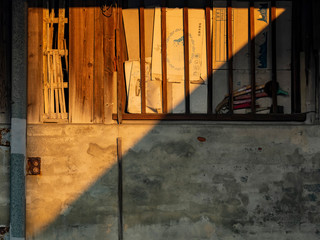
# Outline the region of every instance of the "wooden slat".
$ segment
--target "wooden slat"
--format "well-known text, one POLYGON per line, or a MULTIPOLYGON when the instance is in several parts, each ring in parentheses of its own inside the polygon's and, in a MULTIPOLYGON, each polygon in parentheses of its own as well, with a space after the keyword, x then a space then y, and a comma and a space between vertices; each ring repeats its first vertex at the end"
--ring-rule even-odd
MULTIPOLYGON (((70 121, 73 123, 93 123, 93 92, 94 70, 93 71, 94 62, 94 8, 73 7, 74 3, 79 4, 79 1, 74 1, 70 2, 69 16, 70 28, 69 40, 70 46, 70 59, 69 65, 70 71, 69 75, 70 97, 70 121)), ((82 5, 86 2, 83 0, 82 5)))
MULTIPOLYGON (((185 84, 185 110, 186 114, 189 114, 190 112, 190 79, 189 60, 189 26, 188 11, 188 7, 186 6, 183 9, 183 22, 184 42, 184 56, 185 84)), ((185 2, 186 4, 185 5, 187 5, 188 1, 186 0, 185 2)))
POLYGON ((163 1, 163 7, 161 7, 161 44, 162 64, 162 101, 163 113, 168 113, 168 95, 167 76, 167 46, 166 42, 167 36, 166 31, 166 9, 165 4, 166 6, 166 1, 163 1))
POLYGON ((117 9, 113 9, 113 16, 108 18, 106 17, 103 18, 103 43, 104 65, 104 98, 105 108, 104 113, 105 111, 104 123, 110 123, 113 121, 112 118, 113 109, 116 109, 117 101, 116 103, 117 90, 117 84, 113 82, 114 72, 116 77, 116 65, 115 58, 116 60, 115 46, 116 42, 115 41, 115 25, 117 17, 116 10, 117 9))
POLYGON ((277 56, 276 33, 276 2, 277 1, 273 0, 271 2, 271 12, 270 10, 271 18, 270 16, 271 22, 271 29, 272 47, 272 97, 273 113, 277 113, 277 67, 277 56))
POLYGON ((210 13, 211 9, 211 2, 212 1, 208 0, 205 12, 206 12, 206 40, 207 60, 207 73, 208 85, 207 108, 207 113, 212 115, 213 111, 213 88, 212 69, 212 51, 211 32, 211 17, 210 13))
POLYGON ((104 33, 104 29, 103 22, 105 17, 103 15, 99 7, 95 7, 94 30, 94 85, 93 120, 94 123, 103 123, 104 117, 104 53, 103 49, 104 33))
MULTIPOLYGON (((44 95, 43 93, 44 102, 43 100, 44 106, 44 113, 47 114, 49 113, 49 105, 48 86, 48 58, 45 52, 47 52, 48 48, 48 27, 49 25, 47 23, 43 22, 43 34, 42 38, 43 44, 43 77, 44 89, 43 88, 44 95)), ((49 4, 48 0, 44 0, 43 3, 44 6, 43 11, 43 17, 45 18, 49 18, 49 4)))
POLYGON ((59 18, 58 27, 58 45, 57 43, 58 49, 63 49, 64 47, 64 42, 65 24, 65 20, 64 22, 65 16, 65 0, 59 0, 59 13, 58 20, 59 18))
POLYGON ((49 98, 49 116, 52 118, 54 118, 54 95, 53 78, 54 78, 53 67, 52 55, 47 54, 48 62, 48 73, 49 91, 48 90, 49 98))
POLYGON ((55 18, 44 17, 43 21, 47 23, 68 23, 68 18, 53 17, 55 18))
POLYGON ((66 102, 65 95, 64 91, 65 85, 68 86, 68 84, 63 82, 63 73, 62 66, 61 57, 58 58, 59 66, 59 70, 61 78, 60 85, 61 94, 62 98, 62 113, 66 113, 66 102))
POLYGON ((146 85, 145 80, 146 82, 145 69, 145 30, 144 11, 144 2, 145 1, 141 0, 141 5, 139 9, 139 28, 140 36, 139 34, 140 40, 140 71, 141 77, 140 81, 141 95, 141 113, 146 113, 146 85))
MULTIPOLYGON (((122 117, 123 120, 163 120, 161 121, 170 120, 193 121, 269 121, 275 121, 280 122, 284 121, 287 122, 291 121, 298 122, 304 122, 306 119, 306 114, 302 113, 298 114, 123 114, 122 117)), ((117 119, 117 115, 113 113, 113 119, 115 120, 117 119)))
MULTIPOLYGON (((52 56, 53 75, 53 84, 56 84, 58 86, 58 74, 56 60, 57 57, 55 52, 52 56)), ((58 119, 59 117, 59 93, 58 88, 54 88, 52 85, 52 89, 54 89, 54 96, 55 108, 54 113, 57 113, 58 119)))
POLYGON ((252 88, 251 95, 251 112, 254 113, 256 112, 256 106, 255 89, 254 91, 256 84, 255 63, 255 29, 254 6, 254 0, 250 0, 249 13, 249 22, 250 42, 250 57, 251 81, 251 90, 252 88))
POLYGON ((227 5, 227 47, 228 73, 228 77, 229 97, 229 112, 232 113, 233 113, 233 43, 232 24, 232 4, 231 0, 228 0, 227 5))
POLYGON ((42 42, 42 34, 43 30, 42 17, 42 10, 39 6, 39 8, 28 8, 28 85, 28 98, 27 119, 28 123, 38 123, 42 121, 41 119, 43 110, 42 97, 43 92, 42 87, 42 72, 43 67, 42 42))

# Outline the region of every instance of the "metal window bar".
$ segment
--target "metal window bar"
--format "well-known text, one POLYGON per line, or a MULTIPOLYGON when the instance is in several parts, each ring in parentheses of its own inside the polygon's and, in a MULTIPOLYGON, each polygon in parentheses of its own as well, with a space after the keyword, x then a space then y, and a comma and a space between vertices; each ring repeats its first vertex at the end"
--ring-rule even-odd
POLYGON ((255 93, 256 83, 255 64, 255 33, 254 14, 254 0, 250 0, 249 11, 249 31, 250 37, 249 35, 250 43, 250 58, 251 78, 251 113, 256 113, 256 100, 255 93))
POLYGON ((185 2, 185 6, 183 9, 183 22, 184 42, 184 61, 185 89, 185 110, 186 114, 189 114, 190 112, 190 79, 189 60, 189 28, 188 9, 188 1, 186 0, 185 2))
POLYGON ((227 52, 228 72, 228 78, 229 98, 229 113, 232 114, 233 114, 233 47, 232 43, 233 39, 232 32, 232 2, 233 1, 229 0, 227 2, 227 52))
POLYGON ((161 14, 161 45, 162 65, 162 108, 163 113, 168 113, 168 104, 167 99, 168 101, 167 91, 168 87, 167 86, 167 48, 166 41, 167 37, 166 30, 166 1, 164 0, 162 1, 161 14))
POLYGON ((140 71, 141 77, 140 81, 141 97, 141 113, 144 114, 146 113, 146 85, 145 58, 145 29, 144 10, 144 0, 140 0, 139 17, 139 21, 140 27, 139 25, 140 37, 140 71))
MULTIPOLYGON (((185 75, 185 105, 186 109, 185 114, 168 114, 167 58, 166 33, 166 5, 167 1, 162 0, 161 11, 161 26, 162 80, 162 101, 163 113, 153 114, 146 114, 145 60, 145 48, 144 1, 141 0, 141 5, 139 9, 139 14, 140 60, 141 80, 140 84, 141 88, 141 114, 125 113, 124 108, 120 103, 119 110, 124 114, 121 114, 121 120, 139 119, 150 120, 198 120, 221 121, 246 121, 250 120, 257 121, 305 121, 306 114, 256 114, 256 106, 255 87, 256 83, 255 66, 255 42, 254 19, 254 0, 249 0, 249 34, 251 79, 250 77, 251 89, 251 114, 233 114, 233 54, 232 4, 232 0, 227 0, 226 14, 227 22, 227 54, 228 76, 229 109, 231 114, 213 114, 213 107, 212 103, 213 93, 212 68, 213 58, 212 54, 211 27, 211 20, 210 11, 212 7, 210 0, 207 0, 207 5, 205 9, 206 38, 207 58, 208 97, 207 102, 207 114, 190 114, 190 98, 189 53, 189 37, 188 1, 186 0, 183 10, 184 53, 185 75)), ((277 79, 276 46, 276 0, 271 0, 270 13, 270 24, 272 39, 272 112, 277 113, 277 79)), ((119 114, 113 114, 113 119, 119 119, 119 114)), ((124 88, 123 83, 118 86, 124 88)), ((297 84, 294 80, 292 84, 297 84)), ((118 58, 120 54, 118 51, 118 58)))
POLYGON ((300 44, 301 24, 299 20, 299 10, 301 9, 300 2, 296 0, 293 0, 292 3, 292 36, 292 52, 291 50, 292 58, 292 88, 291 95, 293 96, 291 99, 292 109, 292 113, 297 113, 301 112, 300 86, 300 81, 299 77, 300 73, 300 49, 299 51, 300 44))
POLYGON ((212 71, 213 67, 212 62, 212 50, 211 31, 211 13, 210 15, 211 7, 211 0, 207 0, 207 5, 205 9, 205 14, 206 20, 205 18, 206 28, 206 40, 207 60, 207 77, 208 85, 207 106, 207 113, 212 115, 213 111, 213 86, 212 71))
POLYGON ((271 3, 270 20, 271 18, 270 24, 271 24, 272 52, 272 111, 273 113, 277 113, 278 112, 277 101, 277 58, 276 51, 277 53, 276 36, 276 1, 274 0, 272 0, 271 3))

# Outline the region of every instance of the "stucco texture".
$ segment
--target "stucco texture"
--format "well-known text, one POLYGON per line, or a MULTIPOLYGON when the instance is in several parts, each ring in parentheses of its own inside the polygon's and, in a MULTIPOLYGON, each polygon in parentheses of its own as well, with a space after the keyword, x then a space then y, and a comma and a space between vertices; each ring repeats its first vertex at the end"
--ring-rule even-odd
POLYGON ((221 240, 236 239, 276 239, 280 240, 319 239, 320 235, 320 137, 319 126, 291 125, 270 125, 166 124, 153 124, 89 125, 28 125, 28 156, 41 157, 41 176, 27 176, 27 227, 28 239, 118 239, 119 201, 118 187, 117 138, 122 137, 123 238, 133 240, 150 239, 154 240, 201 239, 217 239, 221 240))

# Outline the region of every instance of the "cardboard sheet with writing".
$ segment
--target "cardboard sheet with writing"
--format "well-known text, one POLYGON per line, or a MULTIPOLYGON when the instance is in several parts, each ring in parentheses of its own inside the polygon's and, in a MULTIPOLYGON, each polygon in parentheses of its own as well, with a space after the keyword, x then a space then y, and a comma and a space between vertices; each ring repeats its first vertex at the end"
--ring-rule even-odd
MULTIPOLYGON (((174 113, 185 113, 184 73, 184 47, 183 24, 183 9, 167 9, 166 16, 167 24, 166 28, 167 64, 168 94, 168 100, 169 108, 174 113)), ((206 65, 205 31, 205 19, 204 10, 194 9, 189 9, 188 13, 189 27, 189 48, 190 88, 191 94, 190 98, 191 102, 191 112, 196 113, 205 113, 206 111, 207 86, 206 65)), ((154 32, 152 54, 152 79, 162 79, 161 52, 161 16, 160 9, 155 10, 154 32)))

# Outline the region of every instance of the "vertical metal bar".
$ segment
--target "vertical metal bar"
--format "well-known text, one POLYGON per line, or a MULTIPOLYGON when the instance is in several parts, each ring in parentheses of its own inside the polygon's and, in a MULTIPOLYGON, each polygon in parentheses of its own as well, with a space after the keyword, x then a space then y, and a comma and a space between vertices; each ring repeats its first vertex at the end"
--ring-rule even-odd
POLYGON ((277 1, 273 0, 271 2, 271 27, 272 47, 272 104, 273 108, 272 111, 273 113, 277 113, 277 58, 276 51, 277 53, 276 38, 276 2, 277 1))
POLYGON ((122 139, 123 138, 119 137, 117 139, 117 150, 118 170, 118 213, 119 217, 118 228, 118 239, 121 240, 123 239, 123 187, 122 160, 122 139))
POLYGON ((255 89, 256 83, 255 64, 255 33, 254 14, 254 0, 250 0, 249 13, 249 21, 250 41, 250 54, 251 74, 251 112, 254 113, 256 112, 256 104, 255 89))
POLYGON ((189 30, 188 11, 188 0, 186 0, 185 3, 185 5, 183 9, 183 21, 184 41, 184 55, 185 83, 185 100, 186 114, 189 114, 190 112, 190 82, 189 63, 189 30))
POLYGON ((211 0, 207 0, 207 5, 205 10, 206 18, 206 40, 207 60, 207 74, 208 84, 207 107, 207 113, 212 115, 213 111, 213 105, 212 101, 213 95, 213 89, 212 70, 212 51, 211 32, 211 17, 210 13, 211 9, 211 0))
POLYGON ((233 114, 233 40, 232 31, 233 33, 232 26, 232 2, 233 1, 229 0, 227 2, 227 46, 228 74, 229 97, 229 113, 233 114))
POLYGON ((145 28, 144 9, 144 0, 141 0, 140 2, 139 15, 139 21, 140 25, 139 29, 140 35, 140 70, 141 78, 140 82, 141 94, 141 112, 142 114, 146 113, 146 86, 145 79, 146 81, 145 70, 145 28))
POLYGON ((117 64, 116 68, 117 72, 117 119, 119 124, 123 123, 122 122, 122 114, 124 113, 125 109, 124 104, 125 106, 125 101, 123 100, 124 96, 123 92, 124 88, 123 79, 123 67, 122 46, 122 41, 121 37, 120 37, 123 32, 122 15, 122 1, 120 0, 119 2, 119 6, 117 10, 116 31, 116 52, 117 64))
POLYGON ((167 94, 167 52, 166 37, 167 39, 166 32, 166 1, 164 0, 162 1, 161 14, 161 42, 162 62, 162 101, 163 113, 168 113, 167 94))
POLYGON ((291 50, 292 58, 292 67, 291 71, 292 79, 291 85, 292 89, 291 94, 291 103, 292 107, 291 112, 294 113, 300 113, 301 111, 300 87, 300 78, 299 80, 300 72, 300 54, 299 50, 300 42, 300 37, 301 23, 299 13, 300 8, 298 0, 293 0, 292 3, 292 52, 291 50))

